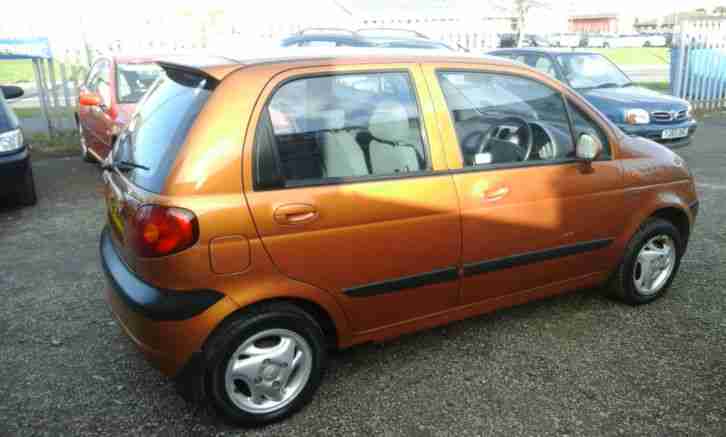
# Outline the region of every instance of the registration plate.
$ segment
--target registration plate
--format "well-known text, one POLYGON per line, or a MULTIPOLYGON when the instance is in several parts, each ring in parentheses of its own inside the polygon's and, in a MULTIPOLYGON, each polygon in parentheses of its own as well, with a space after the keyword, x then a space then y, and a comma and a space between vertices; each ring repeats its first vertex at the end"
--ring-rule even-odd
POLYGON ((672 128, 670 129, 664 129, 661 134, 662 139, 673 139, 682 138, 688 136, 689 128, 672 128))
POLYGON ((117 198, 112 195, 107 196, 108 213, 109 219, 113 228, 116 232, 120 238, 124 233, 124 224, 123 220, 121 216, 121 209, 120 204, 117 198))

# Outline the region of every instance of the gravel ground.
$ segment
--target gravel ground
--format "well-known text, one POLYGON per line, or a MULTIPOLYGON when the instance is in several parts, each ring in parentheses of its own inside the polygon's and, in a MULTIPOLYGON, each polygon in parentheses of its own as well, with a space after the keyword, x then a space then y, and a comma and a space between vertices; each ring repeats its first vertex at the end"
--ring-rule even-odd
POLYGON ((36 208, 0 208, 0 435, 284 435, 584 435, 665 436, 726 435, 726 309, 724 294, 726 270, 722 257, 726 243, 726 157, 723 138, 726 118, 706 118, 693 146, 681 150, 700 183, 701 213, 680 272, 668 296, 653 304, 635 308, 611 301, 593 289, 506 310, 405 337, 383 345, 363 345, 333 355, 327 376, 312 404, 288 421, 265 428, 241 432, 218 422, 203 409, 181 399, 172 383, 149 366, 113 321, 102 295, 103 280, 97 257, 97 241, 104 219, 98 170, 76 158, 38 160, 34 163, 41 202, 36 208))

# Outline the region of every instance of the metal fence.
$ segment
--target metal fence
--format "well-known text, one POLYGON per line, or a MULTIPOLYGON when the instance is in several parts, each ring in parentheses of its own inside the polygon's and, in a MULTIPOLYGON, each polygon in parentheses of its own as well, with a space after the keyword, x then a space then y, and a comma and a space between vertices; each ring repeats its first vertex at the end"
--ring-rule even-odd
POLYGON ((722 109, 726 104, 726 21, 711 21, 704 23, 698 21, 683 23, 681 31, 674 39, 674 44, 671 55, 671 90, 673 95, 686 99, 697 109, 705 111, 713 111, 722 109))

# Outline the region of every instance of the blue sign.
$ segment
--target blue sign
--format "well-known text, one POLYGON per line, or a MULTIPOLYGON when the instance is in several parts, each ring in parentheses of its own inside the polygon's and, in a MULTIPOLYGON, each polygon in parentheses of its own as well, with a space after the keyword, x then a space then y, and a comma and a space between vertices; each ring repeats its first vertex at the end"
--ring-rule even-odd
POLYGON ((0 60, 7 59, 51 59, 52 57, 48 38, 44 37, 38 37, 36 38, 8 39, 0 39, 0 60))

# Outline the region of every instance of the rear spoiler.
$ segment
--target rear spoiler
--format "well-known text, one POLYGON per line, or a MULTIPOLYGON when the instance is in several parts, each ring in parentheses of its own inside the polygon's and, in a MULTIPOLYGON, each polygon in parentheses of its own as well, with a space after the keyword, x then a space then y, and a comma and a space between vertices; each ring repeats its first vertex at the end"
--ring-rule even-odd
POLYGON ((166 61, 161 60, 156 63, 168 73, 170 70, 173 71, 188 73, 198 76, 202 77, 208 80, 211 86, 214 87, 219 83, 218 79, 212 76, 202 68, 192 65, 166 61))

